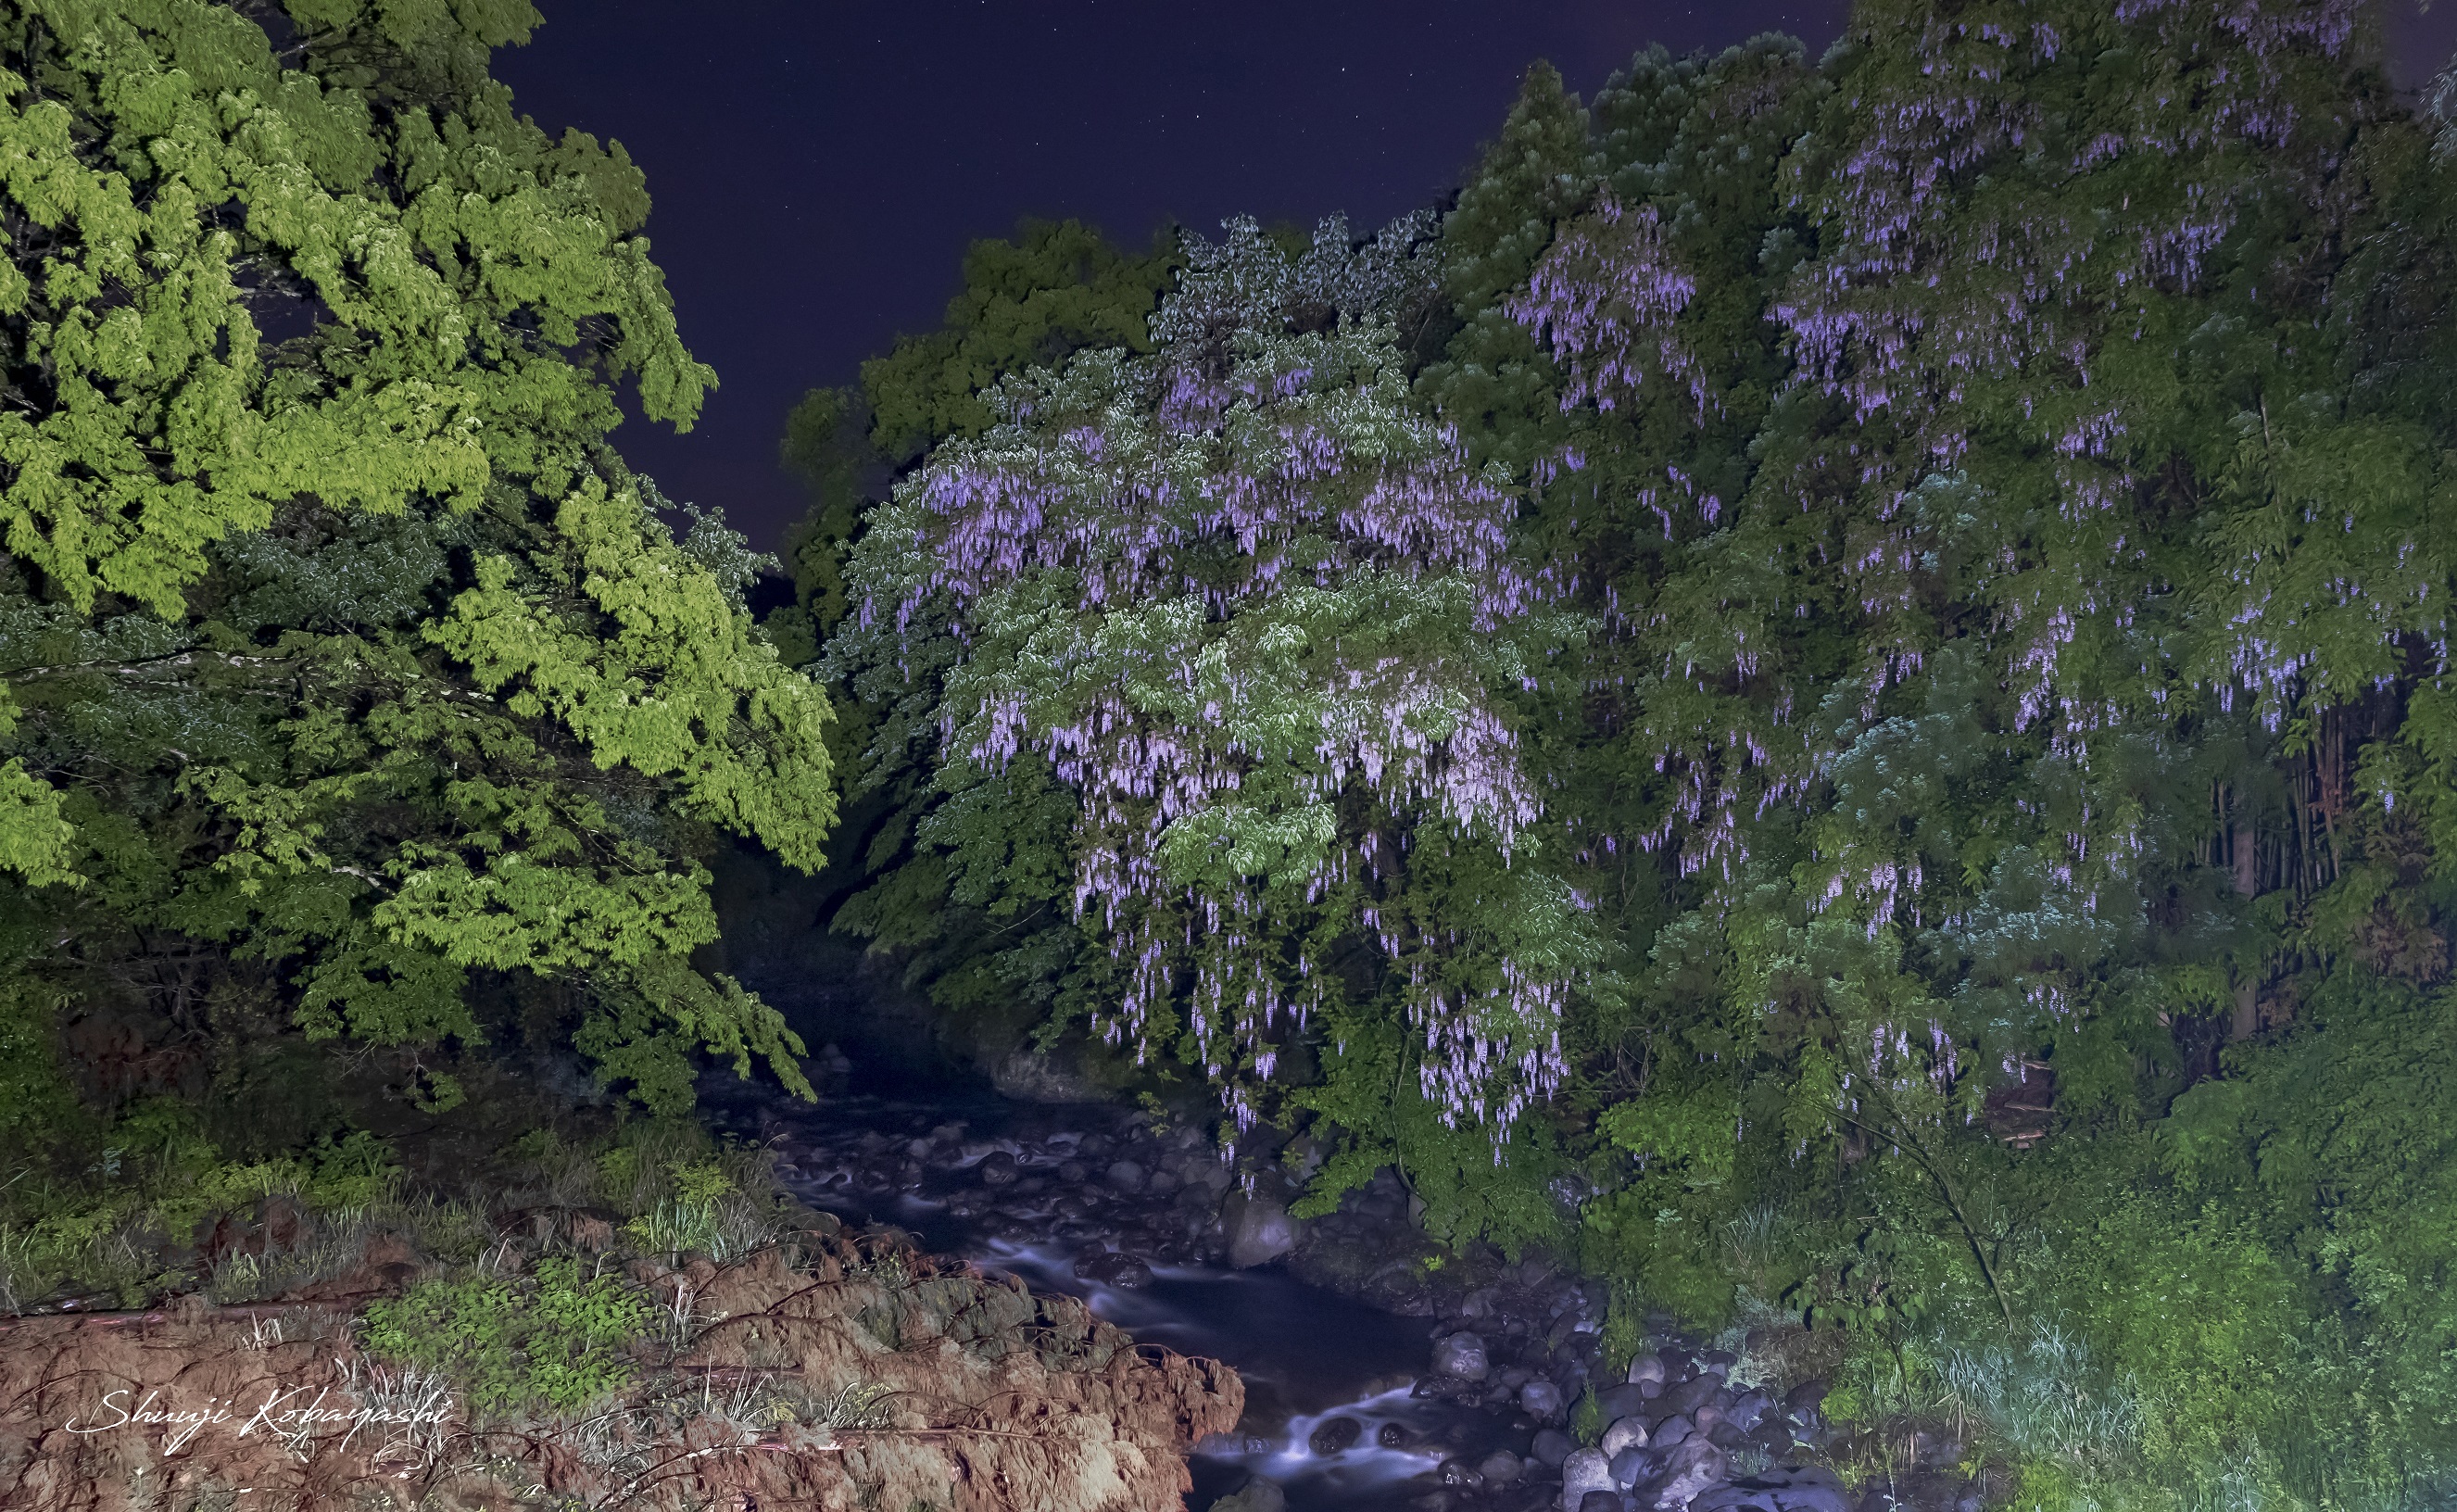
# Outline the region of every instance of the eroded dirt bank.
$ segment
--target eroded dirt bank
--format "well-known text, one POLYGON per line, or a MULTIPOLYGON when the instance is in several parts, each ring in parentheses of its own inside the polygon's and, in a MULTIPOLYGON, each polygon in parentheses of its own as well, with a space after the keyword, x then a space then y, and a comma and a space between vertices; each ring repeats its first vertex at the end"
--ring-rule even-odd
POLYGON ((204 1508, 640 1509, 923 1508, 956 1512, 1132 1512, 1177 1507, 1190 1483, 1183 1453, 1205 1435, 1230 1431, 1244 1409, 1244 1386, 1228 1367, 1134 1342, 1075 1300, 939 1264, 890 1241, 814 1238, 807 1249, 767 1250, 735 1266, 633 1264, 660 1306, 665 1337, 640 1339, 632 1379, 581 1414, 516 1417, 477 1412, 434 1381, 380 1367, 357 1349, 347 1305, 265 1305, 131 1315, 42 1315, 0 1323, 0 1506, 56 1512, 204 1512, 204 1508))

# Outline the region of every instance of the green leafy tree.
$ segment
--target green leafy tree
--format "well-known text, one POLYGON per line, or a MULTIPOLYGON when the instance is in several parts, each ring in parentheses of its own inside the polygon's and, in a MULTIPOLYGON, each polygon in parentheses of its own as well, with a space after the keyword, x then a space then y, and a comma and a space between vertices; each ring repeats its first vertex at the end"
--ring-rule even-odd
MULTIPOLYGON (((553 1009, 606 1075, 665 1110, 688 1104, 693 1055, 762 1061, 798 1087, 791 1031, 756 999, 687 964, 716 930, 701 859, 718 830, 754 837, 795 865, 814 867, 835 813, 821 691, 782 663, 742 608, 742 544, 712 517, 678 542, 650 508, 662 500, 605 445, 624 381, 651 417, 688 426, 712 376, 684 351, 641 227, 649 202, 637 169, 586 135, 546 136, 485 74, 488 50, 525 37, 537 18, 526 4, 362 7, 341 0, 291 4, 279 46, 249 10, 179 0, 22 6, 6 24, 0 188, 15 236, 0 301, 9 335, 0 649, 10 701, 4 841, 30 934, 66 945, 19 953, 9 974, 14 1075, 40 1081, 58 1005, 77 1004, 72 1023, 122 1020, 181 1055, 211 1037, 212 1004, 268 994, 296 1029, 404 1048, 485 1041, 479 1005, 500 986, 553 1009)), ((449 1073, 413 1059, 408 1091, 437 1107, 457 1096, 449 1073)))

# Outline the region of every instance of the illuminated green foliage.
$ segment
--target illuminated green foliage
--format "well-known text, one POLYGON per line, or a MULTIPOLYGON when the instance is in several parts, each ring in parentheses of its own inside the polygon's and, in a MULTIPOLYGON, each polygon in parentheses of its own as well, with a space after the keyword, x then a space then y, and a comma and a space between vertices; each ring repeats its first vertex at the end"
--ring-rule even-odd
POLYGON ((756 998, 687 963, 716 933, 704 861, 720 832, 746 836, 810 869, 835 817, 823 694, 780 660, 742 607, 747 553, 712 515, 679 541, 654 511, 665 501, 605 445, 624 382, 650 418, 689 426, 713 376, 685 351, 641 228, 649 198, 629 157, 578 133, 548 138, 485 73, 489 49, 524 39, 538 18, 526 3, 294 3, 279 44, 245 9, 184 0, 18 6, 0 26, 0 197, 16 234, 0 280, 10 404, 0 419, 0 664, 11 715, 0 781, 0 860, 30 935, 75 943, 19 954, 6 971, 8 1078, 45 1082, 57 1007, 178 1047, 204 1039, 209 1003, 270 994, 293 1029, 402 1049, 404 1096, 438 1110, 461 1095, 449 1063, 490 1038, 480 1005, 509 996, 544 1015, 643 1102, 686 1107, 696 1056, 766 1065, 798 1089, 795 1037, 756 998))

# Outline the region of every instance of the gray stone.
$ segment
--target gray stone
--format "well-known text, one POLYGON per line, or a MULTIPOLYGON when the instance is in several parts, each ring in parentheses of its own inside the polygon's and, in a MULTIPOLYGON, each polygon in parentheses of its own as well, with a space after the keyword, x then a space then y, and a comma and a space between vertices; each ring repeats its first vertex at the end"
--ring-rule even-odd
POLYGON ((1690 1503, 1690 1512, 1781 1512, 1774 1489, 1764 1485, 1725 1485, 1705 1490, 1690 1503))
POLYGON ((1497 1486, 1515 1482, 1523 1472, 1523 1463, 1518 1457, 1506 1450, 1496 1450, 1477 1464, 1476 1470, 1488 1483, 1497 1486))
POLYGON ((1531 1458, 1549 1467, 1558 1467, 1563 1464, 1577 1445, 1568 1436, 1556 1429, 1547 1428, 1536 1433, 1531 1449, 1531 1458))
POLYGON ((1581 1448, 1567 1454, 1561 1464, 1562 1483, 1559 1503, 1564 1512, 1578 1512, 1586 1495, 1594 1491, 1613 1492, 1615 1488, 1607 1458, 1598 1449, 1581 1448))
POLYGON ((1654 1502, 1660 1510, 1685 1506, 1705 1490, 1729 1479, 1728 1464, 1724 1451, 1700 1438, 1675 1447, 1667 1463, 1665 1481, 1654 1502))
POLYGON ((1560 1414, 1564 1398, 1559 1387, 1550 1380, 1539 1377, 1526 1382, 1519 1390, 1518 1402, 1522 1410, 1540 1422, 1551 1421, 1560 1414))
POLYGON ((1755 1430, 1772 1409, 1773 1404, 1767 1394, 1762 1390, 1753 1389, 1737 1397, 1726 1413, 1726 1419, 1744 1431, 1755 1430))
POLYGON ((1634 1416, 1625 1416, 1613 1420, 1602 1435, 1599 1446, 1609 1459, 1619 1456, 1625 1449, 1649 1447, 1650 1439, 1643 1419, 1634 1416))
POLYGON ((1100 1100, 1104 1089, 1069 1059, 1038 1053, 1027 1045, 1015 1047, 997 1062, 992 1070, 992 1083, 999 1092, 1020 1101, 1041 1104, 1088 1103, 1100 1100))
POLYGON ((1278 1484, 1257 1476, 1236 1492, 1217 1500, 1211 1504, 1210 1512, 1285 1512, 1287 1505, 1286 1494, 1278 1484))
POLYGON ((1777 1488, 1774 1494, 1780 1512, 1851 1512, 1850 1502, 1846 1493, 1838 1487, 1817 1481, 1797 1481, 1777 1488))
POLYGON ((1287 1255, 1295 1249, 1299 1235, 1298 1225, 1279 1203, 1258 1196, 1250 1197, 1241 1191, 1231 1191, 1222 1204, 1222 1226, 1228 1240, 1228 1262, 1236 1269, 1249 1269, 1287 1255))
POLYGON ((1782 1400, 1786 1415, 1799 1421, 1809 1422, 1816 1418, 1828 1388, 1823 1379, 1812 1378, 1793 1388, 1782 1400))
POLYGON ((1679 1444, 1694 1432, 1694 1426, 1687 1418, 1676 1415, 1662 1420, 1653 1429, 1649 1439, 1649 1448, 1668 1449, 1679 1444))
POLYGON ((1602 1420, 1608 1422, 1639 1413, 1644 1405, 1645 1398, 1641 1389, 1635 1385, 1613 1385, 1598 1393, 1598 1405, 1602 1420))
POLYGON ((1653 1476, 1659 1459, 1644 1448, 1624 1448, 1613 1456, 1610 1465, 1616 1483, 1621 1489, 1628 1490, 1653 1476))
POLYGON ((1651 1354, 1641 1354, 1631 1361, 1626 1378, 1630 1384, 1651 1381, 1659 1385, 1662 1384, 1666 1379, 1663 1362, 1658 1356, 1651 1354))
POLYGON ((1010 1186, 1018 1179, 1018 1166, 1014 1155, 1000 1150, 987 1155, 980 1162, 978 1169, 980 1178, 985 1186, 996 1188, 1010 1186))
POLYGON ((1473 1332, 1459 1332, 1448 1336, 1435 1342, 1433 1363, 1435 1373, 1468 1380, 1482 1380, 1490 1371, 1489 1360, 1484 1340, 1473 1332))
POLYGON ((1606 1490, 1595 1490, 1585 1494, 1577 1505, 1576 1512, 1623 1512, 1623 1502, 1617 1492, 1606 1490))
POLYGON ((1144 1167, 1132 1160, 1121 1160, 1110 1165, 1105 1173, 1106 1183, 1121 1193, 1133 1194, 1142 1191, 1147 1181, 1147 1174, 1144 1167))

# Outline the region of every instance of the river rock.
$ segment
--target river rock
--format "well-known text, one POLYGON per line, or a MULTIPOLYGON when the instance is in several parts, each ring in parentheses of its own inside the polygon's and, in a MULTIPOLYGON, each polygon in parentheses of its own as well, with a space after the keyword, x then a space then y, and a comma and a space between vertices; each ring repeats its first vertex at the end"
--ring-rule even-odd
POLYGON ((1341 1453, 1355 1444, 1362 1435, 1362 1424, 1354 1418, 1339 1416, 1328 1419, 1316 1426, 1309 1437, 1308 1446, 1314 1455, 1327 1457, 1341 1453))
POLYGON ((1482 1487, 1486 1480, 1482 1472, 1459 1460, 1454 1458, 1443 1460, 1437 1470, 1437 1478, 1442 1485, 1474 1488, 1482 1487))
POLYGON ((1765 1420, 1773 1404, 1767 1394, 1762 1390, 1753 1389, 1736 1398, 1726 1415, 1726 1420, 1744 1431, 1753 1431, 1765 1420))
POLYGON ((1660 1458, 1647 1450, 1640 1448, 1625 1448, 1613 1456, 1609 1465, 1617 1485, 1623 1490, 1632 1489, 1654 1475, 1659 1467, 1660 1458))
POLYGON ((1299 1233, 1297 1224, 1278 1202, 1232 1191, 1222 1204, 1222 1226, 1228 1241, 1228 1257, 1232 1267, 1242 1269, 1256 1267, 1289 1254, 1295 1249, 1299 1233))
POLYGON ((1633 1358, 1628 1369, 1626 1379, 1632 1385, 1649 1382, 1662 1386, 1666 1378, 1665 1365, 1659 1356, 1650 1353, 1640 1355, 1633 1358))
POLYGON ((1634 1385, 1614 1385, 1598 1393, 1598 1407, 1602 1420, 1608 1422, 1640 1413, 1643 1409, 1646 1399, 1641 1388, 1634 1385))
POLYGON ((1778 1487, 1774 1494, 1779 1512, 1852 1512, 1848 1494, 1838 1486, 1822 1480, 1793 1479, 1789 1484, 1778 1487))
POLYGON ((1436 1374, 1467 1380, 1482 1380, 1489 1372, 1489 1360, 1484 1341, 1478 1335, 1468 1332, 1453 1333, 1435 1342, 1432 1366, 1436 1374))
POLYGON ((997 1091, 1019 1101, 1042 1104, 1089 1103, 1101 1099, 1104 1089, 1069 1060, 1037 1052, 1028 1046, 1018 1046, 996 1063, 990 1075, 997 1091))
POLYGON ((1510 1451, 1497 1449, 1481 1460, 1476 1468, 1487 1483, 1497 1486, 1515 1482, 1523 1474, 1524 1462, 1510 1451))
POLYGON ((1002 1150, 996 1150, 984 1156, 978 1166, 979 1176, 983 1185, 994 1188, 1004 1188, 1012 1185, 1018 1180, 1019 1169, 1014 1155, 1002 1150))
POLYGON ((1255 1477, 1234 1493, 1218 1499, 1211 1504, 1210 1512, 1286 1512, 1287 1499, 1284 1490, 1276 1483, 1267 1479, 1255 1477))
POLYGON ((1816 1421, 1828 1388, 1827 1382, 1819 1378, 1812 1378, 1794 1387, 1782 1400, 1786 1415, 1805 1424, 1816 1421))
POLYGON ((1649 1447, 1650 1439, 1643 1419, 1634 1416, 1623 1416, 1613 1420, 1601 1436, 1599 1446, 1608 1459, 1619 1456, 1625 1449, 1649 1447))
POLYGON ((1110 1164, 1105 1174, 1107 1185, 1121 1193, 1131 1195, 1142 1191, 1147 1180, 1146 1169, 1133 1160, 1121 1160, 1110 1164))
POLYGON ((1558 1467, 1564 1463, 1576 1446, 1574 1441, 1565 1434, 1556 1429, 1546 1428, 1536 1433, 1531 1449, 1531 1458, 1548 1467, 1558 1467))
POLYGON ((1121 1288, 1138 1288, 1149 1285, 1153 1278, 1147 1264, 1135 1256, 1116 1252, 1103 1252, 1078 1261, 1074 1267, 1075 1274, 1083 1280, 1121 1288))
POLYGON ((1563 1402, 1561 1389, 1550 1380, 1539 1377, 1528 1381, 1520 1388, 1518 1398, 1521 1410, 1540 1422, 1552 1420, 1559 1416, 1563 1402))
POLYGON ((1693 1434, 1694 1426, 1687 1418, 1677 1415, 1662 1420, 1649 1435, 1649 1447, 1665 1450, 1675 1446, 1693 1434))
POLYGON ((1623 1512, 1623 1502, 1616 1491, 1600 1489, 1586 1493, 1578 1503, 1577 1512, 1623 1512))
POLYGON ((1587 1493, 1597 1491, 1610 1493, 1615 1490, 1607 1458, 1597 1449, 1581 1448, 1567 1454, 1561 1464, 1562 1483, 1559 1503, 1564 1512, 1578 1512, 1587 1493))
POLYGON ((1660 1510, 1684 1506, 1709 1487, 1729 1480, 1727 1461, 1724 1451, 1700 1437, 1674 1448, 1666 1467, 1667 1478, 1654 1502, 1660 1510))
POLYGON ((1745 1484, 1738 1483, 1709 1488, 1690 1503, 1690 1512, 1783 1512, 1773 1488, 1767 1484, 1754 1482, 1745 1484))

